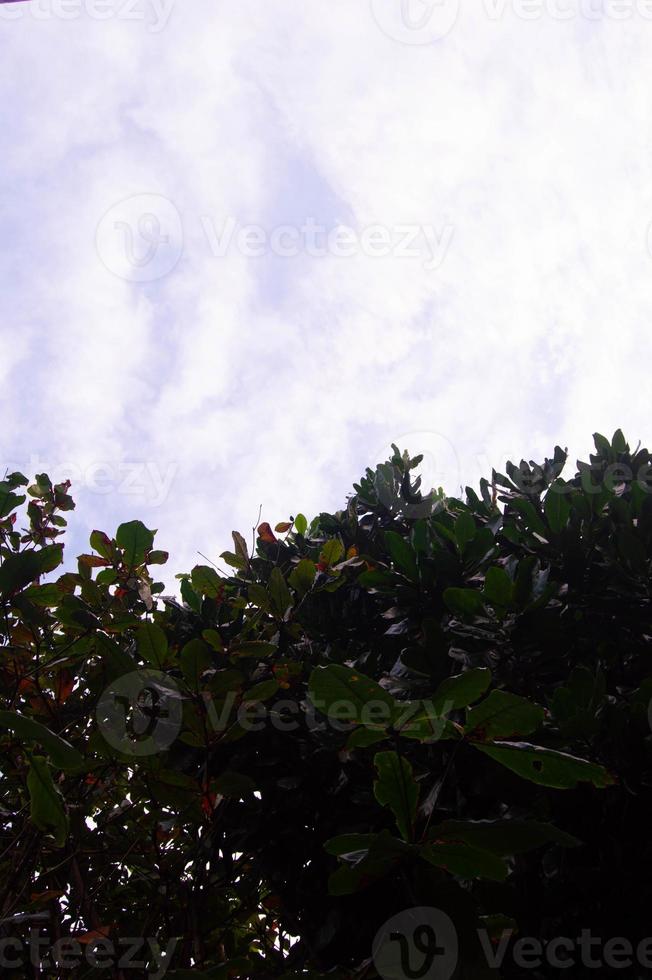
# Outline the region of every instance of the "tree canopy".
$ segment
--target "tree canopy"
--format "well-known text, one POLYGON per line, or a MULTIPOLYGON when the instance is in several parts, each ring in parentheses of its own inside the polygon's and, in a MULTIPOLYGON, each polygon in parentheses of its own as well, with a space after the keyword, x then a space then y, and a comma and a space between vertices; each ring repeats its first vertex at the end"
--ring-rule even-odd
POLYGON ((595 454, 565 477, 566 454, 559 446, 545 462, 511 464, 459 498, 421 490, 417 459, 400 452, 362 477, 341 511, 260 524, 250 543, 237 531, 220 567, 202 563, 179 578, 177 599, 156 578, 168 555, 155 546, 156 532, 135 519, 110 534, 95 530, 74 571, 61 572, 66 515, 74 506, 69 484, 10 473, 0 485, 0 770, 2 774, 0 849, 0 947, 7 958, 2 976, 225 978, 398 977, 382 964, 378 944, 387 923, 409 909, 434 909, 450 918, 456 932, 455 978, 559 975, 519 969, 509 957, 494 967, 480 936, 488 935, 494 952, 502 938, 579 936, 626 937, 634 946, 649 937, 650 873, 652 638, 650 583, 652 552, 652 455, 640 446, 632 450, 619 429, 611 440, 595 434, 595 454), (34 930, 41 939, 41 968, 33 954, 34 930))

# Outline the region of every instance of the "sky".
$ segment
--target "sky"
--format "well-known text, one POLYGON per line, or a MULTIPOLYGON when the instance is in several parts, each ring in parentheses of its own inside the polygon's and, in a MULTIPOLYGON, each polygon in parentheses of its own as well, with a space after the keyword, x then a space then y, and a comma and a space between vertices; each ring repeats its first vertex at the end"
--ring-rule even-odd
POLYGON ((652 0, 231 0, 29 0, 0 6, 0 331, 0 461, 4 467, 70 479, 78 510, 72 515, 68 554, 88 550, 88 533, 137 518, 158 531, 157 546, 172 553, 165 580, 230 547, 232 528, 249 535, 259 516, 271 523, 339 508, 363 471, 388 457, 391 443, 424 454, 423 481, 455 493, 512 459, 541 459, 560 443, 574 459, 590 452, 592 432, 623 428, 631 443, 647 440, 652 300, 652 0))

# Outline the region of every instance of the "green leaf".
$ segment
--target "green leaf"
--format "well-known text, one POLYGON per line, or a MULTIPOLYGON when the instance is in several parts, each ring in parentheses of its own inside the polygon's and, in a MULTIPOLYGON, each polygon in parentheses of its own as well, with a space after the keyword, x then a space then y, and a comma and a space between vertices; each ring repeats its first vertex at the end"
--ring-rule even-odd
POLYGON ((168 654, 168 641, 165 633, 161 627, 152 623, 144 623, 136 632, 136 641, 139 654, 146 662, 159 670, 164 665, 168 654))
POLYGON ((614 451, 619 454, 623 454, 628 453, 629 447, 621 429, 617 429, 614 433, 611 444, 614 451))
POLYGON ((464 708, 476 701, 483 695, 488 688, 491 681, 491 671, 487 668, 472 668, 461 674, 449 677, 440 684, 433 698, 433 702, 437 711, 442 712, 449 704, 448 711, 464 708))
POLYGON ((151 550, 147 556, 147 564, 151 565, 155 564, 160 565, 165 564, 169 558, 169 554, 167 551, 157 550, 151 550))
POLYGON ((416 740, 426 743, 431 743, 443 739, 460 738, 458 731, 446 718, 446 713, 451 710, 451 702, 445 703, 440 711, 434 702, 425 700, 405 701, 397 702, 391 727, 402 737, 416 740))
POLYGON ((565 847, 576 847, 581 843, 578 839, 556 828, 552 824, 529 820, 504 819, 472 821, 449 820, 431 829, 429 837, 434 840, 442 841, 447 840, 462 841, 472 846, 502 856, 515 855, 529 851, 550 843, 565 847))
POLYGON ((329 566, 337 563, 342 557, 344 553, 344 548, 342 543, 339 539, 335 538, 326 542, 323 547, 320 554, 320 561, 329 566))
POLYGON ((453 588, 447 588, 443 594, 444 601, 450 610, 455 614, 465 618, 471 618, 482 613, 484 609, 483 597, 481 593, 473 589, 453 588))
POLYGON ((118 574, 114 568, 105 568, 97 574, 95 581, 98 585, 107 586, 114 584, 118 581, 118 574))
POLYGON ((124 675, 137 670, 138 666, 135 660, 124 650, 122 646, 101 632, 95 631, 93 638, 93 643, 96 652, 101 661, 103 671, 107 673, 107 679, 112 681, 124 675))
POLYGON ((17 471, 6 476, 4 481, 12 490, 20 486, 27 486, 29 482, 28 478, 18 471, 17 471))
POLYGON ((222 669, 217 671, 211 680, 208 686, 213 694, 220 696, 230 692, 240 692, 245 682, 244 676, 239 670, 233 669, 222 669))
POLYGON ((497 881, 504 881, 508 873, 508 868, 505 862, 498 856, 464 842, 446 841, 437 841, 436 843, 423 845, 420 851, 421 857, 428 862, 461 878, 470 879, 482 878, 497 881))
POLYGON ((41 558, 38 551, 24 551, 24 552, 6 557, 0 567, 0 595, 5 596, 13 594, 33 582, 42 572, 41 558))
POLYGON ((248 547, 245 539, 242 534, 236 531, 232 531, 232 536, 234 543, 235 553, 244 560, 245 563, 248 563, 249 559, 248 547))
POLYGON ((247 594, 249 602, 260 609, 269 612, 270 610, 270 598, 266 589, 257 583, 252 583, 247 584, 247 594))
POLYGON ((547 492, 545 499, 544 508, 546 518, 551 529, 555 533, 560 533, 566 526, 572 509, 566 483, 562 480, 555 480, 551 485, 547 492))
POLYGON ((346 748, 350 750, 358 748, 366 748, 383 741, 389 737, 385 729, 374 729, 361 726, 354 729, 350 734, 347 740, 346 748))
POLYGON ((368 851, 373 841, 377 839, 377 834, 344 834, 327 840, 324 846, 324 850, 328 853, 335 856, 340 856, 354 854, 364 851, 368 851))
POLYGON ((22 739, 38 742, 47 753, 52 762, 57 768, 67 772, 74 772, 83 771, 86 765, 83 756, 68 742, 38 722, 17 712, 2 710, 0 714, 0 730, 10 731, 22 739))
POLYGON ((341 665, 332 664, 325 667, 317 667, 311 673, 308 685, 308 695, 313 705, 323 713, 340 721, 349 721, 359 723, 374 722, 374 708, 385 706, 388 720, 392 718, 396 703, 394 698, 374 681, 360 672, 341 665))
POLYGON ((63 595, 58 586, 54 583, 48 583, 48 584, 36 586, 31 586, 24 591, 23 596, 36 605, 44 607, 55 607, 61 602, 63 595))
POLYGON ((221 594, 223 587, 222 581, 216 570, 210 566, 202 565, 198 565, 193 568, 191 575, 191 580, 194 591, 199 595, 211 598, 216 598, 221 594))
POLYGON ((37 474, 35 478, 35 483, 28 487, 28 493, 33 496, 40 498, 48 497, 52 491, 52 482, 47 474, 37 474))
POLYGON ((419 519, 414 524, 411 531, 411 538, 413 547, 416 553, 427 554, 429 545, 428 528, 427 520, 419 519))
POLYGON ((234 642, 229 648, 229 655, 244 658, 251 658, 256 657, 260 659, 264 659, 277 652, 278 648, 276 644, 268 642, 255 640, 251 641, 234 642))
POLYGON ((247 776, 236 772, 226 771, 216 778, 212 786, 215 792, 226 797, 231 797, 239 799, 254 792, 257 787, 255 781, 247 776))
POLYGON ((326 841, 323 849, 328 853, 351 863, 356 863, 370 852, 378 858, 382 855, 394 857, 413 853, 413 847, 407 843, 392 835, 386 829, 379 833, 356 834, 356 833, 339 835, 326 841))
POLYGON ((609 460, 612 458, 611 445, 608 439, 604 436, 597 432, 593 434, 594 443, 598 454, 609 460))
POLYGON ((504 569, 497 566, 493 566, 486 571, 483 593, 486 599, 493 605, 502 608, 506 608, 510 604, 513 593, 513 583, 504 569))
POLYGON ((457 519, 455 523, 454 530, 455 535, 460 551, 463 551, 466 545, 474 539, 477 530, 474 518, 469 512, 463 512, 457 519))
POLYGON ((240 555, 228 551, 224 551, 219 556, 229 565, 241 571, 247 570, 247 561, 240 555))
POLYGON ((92 549, 98 553, 102 557, 113 562, 115 555, 115 548, 113 542, 105 533, 95 529, 91 534, 89 543, 92 549))
POLYGON ((270 575, 268 583, 268 589, 273 606, 279 617, 284 618, 289 607, 293 605, 293 598, 281 571, 275 566, 270 575))
POLYGON ((192 587, 190 580, 187 578, 183 578, 180 585, 180 593, 183 600, 193 610, 198 613, 201 611, 201 598, 192 587))
POLYGON ((545 594, 548 580, 549 569, 541 570, 539 561, 532 555, 519 561, 514 584, 513 601, 517 608, 522 609, 542 598, 545 594))
POLYGON ((308 559, 304 558, 297 564, 289 575, 288 582, 299 594, 301 598, 311 589, 316 575, 316 569, 314 563, 308 559))
POLYGON ((572 672, 566 685, 558 687, 554 692, 551 703, 552 714, 564 736, 589 738, 597 734, 601 725, 600 709, 605 700, 606 690, 606 680, 603 672, 598 669, 597 673, 585 666, 578 666, 572 672))
POLYGON ((419 789, 413 775, 412 767, 408 760, 399 756, 396 751, 384 751, 376 754, 374 762, 379 778, 374 783, 374 794, 380 804, 388 806, 394 814, 398 828, 404 840, 411 841, 413 836, 413 830, 419 794, 419 789))
POLYGON ((52 836, 56 846, 60 848, 64 846, 69 832, 69 821, 65 808, 63 797, 53 780, 51 772, 46 757, 36 755, 31 757, 27 778, 27 786, 30 797, 30 817, 33 824, 41 831, 52 836))
POLYGON ((294 522, 294 526, 297 533, 303 536, 305 536, 308 527, 308 523, 306 517, 302 513, 298 513, 296 517, 294 522))
POLYGON ((220 635, 219 632, 213 629, 202 630, 202 637, 205 642, 209 644, 212 648, 218 652, 224 652, 224 644, 220 635))
POLYGON ((201 639, 195 638, 187 642, 181 651, 179 659, 181 669, 184 679, 191 689, 198 690, 201 674, 213 664, 213 658, 210 647, 201 639))
POLYGON ((468 737, 489 741, 499 738, 514 737, 528 735, 537 730, 544 721, 544 708, 518 696, 501 690, 493 690, 481 704, 467 711, 465 732, 468 737))
POLYGON ((137 567, 144 562, 146 553, 151 550, 154 539, 155 531, 150 530, 140 521, 136 520, 120 525, 117 531, 116 538, 117 545, 124 551, 124 559, 129 568, 137 567))
POLYGON ((54 544, 48 545, 42 548, 37 552, 40 564, 40 573, 44 574, 54 570, 63 562, 63 544, 54 544))
POLYGON ((399 581, 394 573, 387 570, 379 569, 373 569, 361 573, 357 579, 357 583, 362 587, 379 591, 390 592, 394 592, 399 581))
POLYGON ((418 581, 419 575, 416 560, 416 554, 411 544, 400 535, 393 531, 386 531, 384 535, 385 541, 395 567, 413 581, 418 581))
POLYGON ((523 498, 513 498, 510 502, 510 506, 519 513, 523 516, 526 527, 530 530, 544 537, 547 531, 538 511, 534 506, 532 502, 523 498))
MULTIPOLYGON (((344 863, 330 876, 328 886, 329 894, 337 896, 353 894, 382 878, 395 868, 404 856, 409 856, 412 852, 412 847, 383 830, 380 834, 365 835, 369 838, 368 846, 353 852, 342 852, 339 856, 344 863)), ((336 843, 337 838, 330 842, 333 847, 343 846, 336 843)), ((345 835, 350 838, 359 835, 345 835)))
POLYGON ((8 482, 0 482, 0 520, 5 518, 20 505, 24 503, 26 499, 26 495, 17 495, 12 492, 8 482))
POLYGON ((539 785, 563 789, 573 788, 580 782, 589 782, 598 788, 604 788, 613 784, 615 780, 603 767, 568 754, 521 742, 503 742, 492 745, 473 742, 474 747, 524 778, 539 785))
POLYGON ((279 691, 279 682, 273 679, 259 683, 248 689, 243 696, 243 700, 247 702, 259 702, 267 700, 279 691))

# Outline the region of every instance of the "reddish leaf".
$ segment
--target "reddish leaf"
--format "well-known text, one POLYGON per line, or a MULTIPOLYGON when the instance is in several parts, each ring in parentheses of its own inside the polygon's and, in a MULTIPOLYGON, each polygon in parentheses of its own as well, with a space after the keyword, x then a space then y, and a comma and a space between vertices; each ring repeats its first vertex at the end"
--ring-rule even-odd
POLYGON ((272 531, 269 523, 265 522, 259 525, 258 530, 258 534, 260 539, 268 543, 276 543, 277 539, 272 531))
POLYGON ((78 560, 89 567, 106 567, 112 564, 110 561, 96 555, 86 554, 78 555, 78 560))
POLYGON ((55 686, 56 698, 59 703, 63 703, 73 691, 75 680, 72 672, 64 668, 57 674, 55 686))
POLYGON ((73 934, 71 938, 82 944, 87 944, 96 942, 96 941, 108 938, 111 930, 111 926, 100 926, 99 928, 82 934, 73 934))

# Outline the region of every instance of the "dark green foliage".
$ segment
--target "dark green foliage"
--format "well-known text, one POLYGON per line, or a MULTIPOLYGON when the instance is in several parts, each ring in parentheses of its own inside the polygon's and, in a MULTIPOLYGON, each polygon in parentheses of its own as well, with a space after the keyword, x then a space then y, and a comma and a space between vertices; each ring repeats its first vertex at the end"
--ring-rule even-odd
MULTIPOLYGON (((231 575, 202 564, 180 579, 182 602, 166 597, 148 570, 168 557, 154 548, 155 532, 133 520, 112 537, 95 530, 74 574, 52 575, 62 559, 63 512, 74 507, 66 483, 55 487, 41 474, 29 488, 24 531, 25 477, 14 473, 0 484, 1 771, 0 936, 24 935, 45 911, 43 934, 153 938, 163 949, 176 940, 169 977, 375 977, 370 948, 376 932, 392 915, 417 905, 444 909, 462 937, 458 978, 521 975, 480 967, 474 929, 481 923, 513 923, 528 936, 627 936, 633 944, 649 935, 650 875, 652 636, 650 577, 652 554, 652 458, 616 433, 611 441, 595 435, 596 452, 569 480, 562 477, 566 456, 559 446, 545 463, 510 464, 461 500, 420 492, 413 460, 399 454, 364 476, 343 511, 261 526, 253 553, 236 531, 233 551, 222 554, 231 575)), ((85 966, 83 977, 107 976, 107 970, 85 966)))

